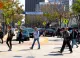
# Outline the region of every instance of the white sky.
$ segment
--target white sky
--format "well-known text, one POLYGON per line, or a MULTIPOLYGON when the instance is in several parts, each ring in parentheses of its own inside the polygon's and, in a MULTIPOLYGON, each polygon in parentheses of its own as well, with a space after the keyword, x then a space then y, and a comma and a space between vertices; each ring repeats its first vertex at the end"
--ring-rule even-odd
POLYGON ((48 0, 45 0, 45 2, 48 2, 48 0))
POLYGON ((24 5, 23 8, 25 11, 25 0, 20 0, 18 1, 22 4, 20 5, 24 5))

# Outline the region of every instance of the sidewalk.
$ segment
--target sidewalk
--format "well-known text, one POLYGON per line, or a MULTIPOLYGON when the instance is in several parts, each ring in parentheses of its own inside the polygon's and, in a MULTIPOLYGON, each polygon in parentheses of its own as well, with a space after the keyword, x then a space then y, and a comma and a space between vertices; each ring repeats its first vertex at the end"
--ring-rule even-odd
POLYGON ((8 49, 7 45, 4 43, 5 44, 0 44, 0 58, 79 58, 80 52, 80 46, 79 48, 75 48, 74 46, 73 52, 74 53, 70 54, 69 50, 66 48, 63 53, 63 54, 58 53, 57 51, 59 51, 61 47, 62 41, 62 39, 61 38, 51 37, 47 37, 48 41, 46 43, 46 41, 41 39, 40 41, 41 43, 41 41, 45 43, 46 44, 41 44, 41 49, 39 50, 37 50, 37 42, 36 45, 35 44, 34 49, 32 50, 28 49, 31 47, 32 41, 33 40, 26 42, 25 42, 22 44, 17 44, 19 43, 15 41, 11 42, 13 43, 13 47, 12 51, 7 51, 8 49), (29 43, 31 44, 28 44, 29 43))

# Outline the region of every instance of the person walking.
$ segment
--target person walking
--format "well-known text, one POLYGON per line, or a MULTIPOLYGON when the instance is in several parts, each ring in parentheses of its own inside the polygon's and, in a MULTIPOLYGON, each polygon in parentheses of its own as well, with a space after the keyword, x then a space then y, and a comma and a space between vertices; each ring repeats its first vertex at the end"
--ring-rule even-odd
POLYGON ((22 35, 22 30, 20 28, 19 35, 19 43, 20 45, 22 41, 23 44, 22 35))
POLYGON ((35 30, 33 34, 34 38, 34 40, 32 46, 31 45, 30 49, 33 49, 34 45, 37 40, 38 44, 38 49, 40 49, 40 45, 39 38, 39 32, 36 26, 34 29, 35 30))
POLYGON ((11 26, 8 26, 8 36, 6 42, 6 43, 9 48, 8 52, 9 51, 11 51, 12 47, 12 39, 14 35, 13 31, 11 30, 11 26))
POLYGON ((78 48, 77 41, 76 43, 77 35, 76 29, 73 28, 71 35, 72 43, 72 49, 75 44, 76 46, 76 48, 78 48))
POLYGON ((3 45, 3 33, 1 27, 0 29, 0 36, 1 42, 3 45))
POLYGON ((70 34, 68 30, 68 28, 64 28, 66 29, 63 31, 63 38, 64 38, 62 46, 60 50, 61 51, 57 51, 61 53, 63 52, 66 45, 70 48, 69 49, 70 53, 74 52, 72 50, 72 48, 70 44, 70 34))
POLYGON ((61 29, 59 27, 56 33, 58 33, 56 35, 58 36, 56 37, 61 37, 61 31, 60 33, 61 29))

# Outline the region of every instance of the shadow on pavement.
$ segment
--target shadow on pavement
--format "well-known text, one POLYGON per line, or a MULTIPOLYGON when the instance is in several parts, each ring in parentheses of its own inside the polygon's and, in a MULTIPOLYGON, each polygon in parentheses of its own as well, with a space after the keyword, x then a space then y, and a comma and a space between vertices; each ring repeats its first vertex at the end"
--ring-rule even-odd
POLYGON ((22 58, 22 56, 12 56, 15 58, 22 58))
POLYGON ((63 56, 63 54, 56 51, 52 51, 54 52, 50 52, 50 54, 46 55, 43 56, 63 56))
POLYGON ((50 56, 63 56, 63 54, 57 53, 55 54, 47 54, 50 56))
POLYGON ((57 52, 55 51, 49 53, 58 53, 58 50, 57 52))
POLYGON ((17 50, 20 51, 24 51, 35 50, 39 50, 37 49, 23 49, 21 50, 17 50))
POLYGON ((63 54, 59 53, 55 53, 53 54, 43 55, 46 56, 63 56, 63 54))
POLYGON ((51 41, 61 41, 61 39, 56 39, 54 40, 48 40, 51 41))
POLYGON ((1 52, 10 52, 8 51, 0 51, 1 52))
POLYGON ((29 56, 26 58, 36 58, 33 56, 29 56))
MULTIPOLYGON (((55 55, 61 55, 61 53, 60 53, 57 51, 58 52, 54 51, 49 53, 52 53, 55 55)), ((64 51, 63 54, 72 54, 70 52, 64 51)), ((52 55, 53 54, 51 54, 51 55, 52 55)))
POLYGON ((21 49, 23 50, 18 50, 21 51, 27 51, 32 49, 21 49))

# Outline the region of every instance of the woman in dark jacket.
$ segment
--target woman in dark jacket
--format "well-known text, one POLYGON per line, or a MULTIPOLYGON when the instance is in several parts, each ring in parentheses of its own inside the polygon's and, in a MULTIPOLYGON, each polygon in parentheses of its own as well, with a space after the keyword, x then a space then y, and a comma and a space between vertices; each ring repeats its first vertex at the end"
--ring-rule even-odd
POLYGON ((8 26, 8 35, 6 43, 8 45, 9 49, 8 51, 11 51, 12 47, 12 39, 14 35, 14 34, 11 29, 11 26, 8 26))
POLYGON ((23 43, 22 36, 22 30, 20 28, 19 34, 19 38, 18 36, 19 40, 19 44, 21 44, 22 41, 23 43))

